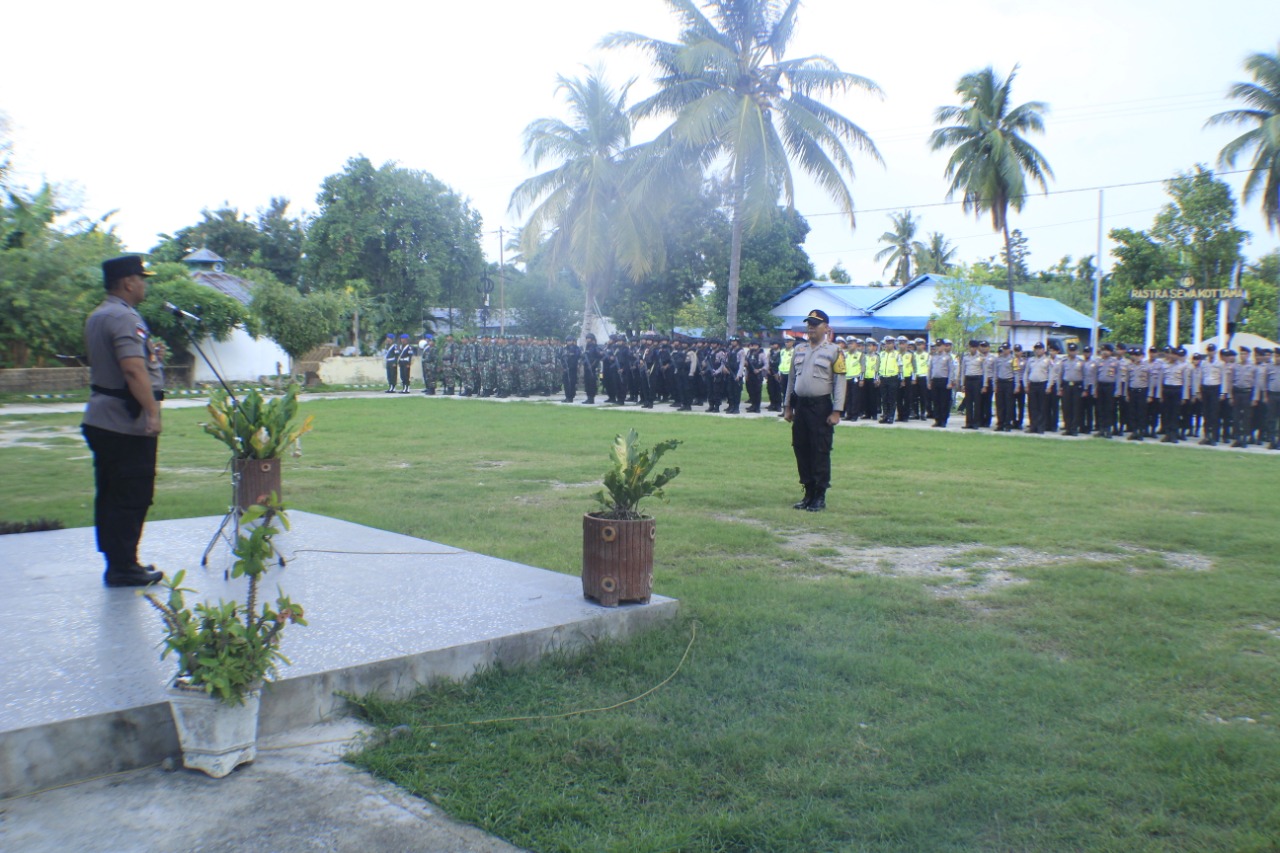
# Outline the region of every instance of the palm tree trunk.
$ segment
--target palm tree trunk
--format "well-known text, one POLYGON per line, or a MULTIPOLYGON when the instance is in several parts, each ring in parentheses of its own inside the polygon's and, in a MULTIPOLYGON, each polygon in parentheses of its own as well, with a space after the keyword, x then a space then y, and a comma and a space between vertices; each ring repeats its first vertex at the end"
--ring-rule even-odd
POLYGON ((744 230, 744 177, 740 171, 740 166, 736 166, 737 173, 734 178, 734 184, 731 235, 731 248, 726 317, 726 337, 736 334, 742 249, 744 230))
POLYGON ((1014 284, 1010 237, 1006 216, 1003 221, 1003 233, 1005 244, 1005 254, 1009 313, 1008 317, 1009 323, 1006 340, 1012 347, 1014 329, 1013 322, 1015 318, 1015 309, 1014 284))
POLYGON ((582 317, 582 327, 578 336, 579 343, 583 341, 587 332, 595 332, 595 327, 598 323, 598 317, 595 308, 596 301, 595 294, 594 280, 587 280, 584 287, 585 295, 585 302, 582 317))

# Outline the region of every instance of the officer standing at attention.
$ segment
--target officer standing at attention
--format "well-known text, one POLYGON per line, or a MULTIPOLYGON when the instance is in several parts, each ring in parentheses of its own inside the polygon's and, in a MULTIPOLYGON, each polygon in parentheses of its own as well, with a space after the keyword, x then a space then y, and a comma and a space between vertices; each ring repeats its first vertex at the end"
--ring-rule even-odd
POLYGON ((396 337, 394 333, 388 333, 384 341, 384 362, 388 387, 385 393, 394 393, 398 374, 399 348, 396 337))
POLYGON ((438 354, 434 344, 433 335, 426 332, 420 340, 419 348, 424 386, 423 393, 427 395, 434 395, 438 370, 438 354))
POLYGON ((416 349, 407 333, 403 333, 399 337, 398 368, 401 387, 400 394, 410 394, 410 380, 412 364, 417 355, 416 349))
POLYGON ((564 392, 563 402, 570 403, 575 400, 577 389, 577 380, 581 351, 575 338, 571 336, 565 338, 565 345, 561 351, 562 385, 564 392))
POLYGON ((110 258, 102 264, 106 298, 88 317, 85 327, 86 351, 89 359, 91 394, 82 423, 82 432, 94 458, 95 488, 94 515, 97 545, 107 564, 103 582, 109 587, 143 586, 161 581, 164 573, 138 563, 137 550, 148 510, 153 500, 164 381, 160 354, 152 343, 149 328, 135 307, 146 297, 146 272, 138 255, 110 258))
POLYGON ((880 391, 880 424, 892 425, 896 416, 898 391, 901 379, 901 362, 895 348, 896 342, 894 338, 887 336, 882 341, 883 345, 879 360, 879 366, 876 383, 880 391))
POLYGON ((981 397, 986 375, 986 360, 979 352, 979 341, 971 339, 968 343, 968 352, 961 356, 959 370, 963 383, 964 398, 963 405, 965 417, 964 429, 979 429, 981 417, 981 397))
POLYGON ((797 463, 800 482, 805 490, 805 497, 793 507, 813 512, 825 510, 825 494, 830 485, 831 453, 835 425, 839 422, 844 403, 845 387, 843 357, 838 347, 826 339, 829 329, 829 316, 816 308, 806 316, 806 340, 796 346, 783 411, 784 420, 792 424, 792 444, 797 463))

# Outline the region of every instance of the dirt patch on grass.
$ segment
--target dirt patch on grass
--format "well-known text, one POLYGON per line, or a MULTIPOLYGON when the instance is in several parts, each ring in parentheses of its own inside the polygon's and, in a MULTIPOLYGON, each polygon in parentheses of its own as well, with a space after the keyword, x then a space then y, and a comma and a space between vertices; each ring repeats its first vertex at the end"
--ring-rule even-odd
MULTIPOLYGON (((768 528, 781 539, 784 548, 798 556, 817 561, 830 569, 859 574, 919 579, 936 597, 970 599, 1001 588, 1030 583, 1020 570, 1083 563, 1095 563, 1123 568, 1131 573, 1138 574, 1154 571, 1210 571, 1213 566, 1211 560, 1201 554, 1159 551, 1133 546, 1124 546, 1109 552, 1050 553, 1022 547, 993 547, 977 543, 941 546, 900 547, 863 545, 850 537, 801 529, 768 528)), ((763 522, 744 517, 720 516, 718 520, 768 527, 763 522)))
POLYGON ((66 449, 68 439, 84 445, 79 426, 45 426, 39 427, 29 426, 27 421, 10 421, 0 429, 0 448, 23 447, 39 449, 66 449))

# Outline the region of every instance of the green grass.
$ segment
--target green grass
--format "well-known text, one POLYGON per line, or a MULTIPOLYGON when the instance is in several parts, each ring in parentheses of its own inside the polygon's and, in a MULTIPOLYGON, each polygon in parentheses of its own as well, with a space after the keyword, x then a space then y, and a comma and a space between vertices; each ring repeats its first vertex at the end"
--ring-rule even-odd
MULTIPOLYGON (((1095 441, 1070 442, 911 430, 838 429, 828 513, 800 513, 787 428, 776 419, 740 420, 482 401, 381 399, 307 402, 318 427, 285 471, 286 500, 296 507, 569 573, 580 566, 580 514, 591 509, 612 436, 634 425, 644 442, 683 438, 668 460, 684 470, 653 510, 659 526, 655 591, 682 599, 681 620, 628 642, 429 689, 405 703, 366 699, 365 714, 381 729, 407 723, 409 736, 382 741, 352 759, 469 822, 538 851, 1093 850, 1268 850, 1280 847, 1280 631, 1280 588, 1276 559, 1280 457, 1095 441), (862 548, 952 548, 937 574, 894 576, 896 556, 873 554, 858 572, 835 567, 862 548), (685 651, 696 620, 698 636, 680 673, 657 693, 612 711, 559 719, 434 728, 443 724, 605 707, 638 695, 669 676, 685 651), (986 588, 991 561, 1015 546, 1039 556, 1001 565, 1027 583, 986 588)), ((58 441, 46 448, 5 447, 0 519, 43 516, 74 526, 90 523, 91 469, 84 448, 58 441)), ((200 409, 167 412, 155 518, 221 514, 227 502, 223 455, 199 429, 200 409)), ((0 430, 70 426, 78 415, 0 418, 0 430)))

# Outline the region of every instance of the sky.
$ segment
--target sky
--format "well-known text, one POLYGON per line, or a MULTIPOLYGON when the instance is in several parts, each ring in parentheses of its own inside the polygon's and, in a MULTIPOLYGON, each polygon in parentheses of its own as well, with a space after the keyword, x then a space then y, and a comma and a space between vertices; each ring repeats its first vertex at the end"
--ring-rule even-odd
MULTIPOLYGON (((277 195, 291 199, 291 215, 314 213, 320 182, 357 155, 431 173, 467 199, 484 216, 486 254, 497 260, 499 234, 521 223, 507 205, 514 186, 535 172, 523 156, 521 132, 535 118, 564 115, 555 80, 601 66, 616 86, 634 77, 632 102, 652 91, 645 61, 633 52, 599 50, 601 37, 618 30, 675 40, 677 25, 663 0, 476 0, 470 3, 229 1, 203 4, 126 0, 117 4, 69 0, 59 3, 25 2, 6 10, 0 113, 6 116, 17 182, 30 187, 53 181, 84 217, 107 214, 129 251, 146 252, 164 234, 197 223, 202 210, 228 205, 252 214, 277 195)), ((1097 253, 1100 193, 1104 228, 1147 228, 1168 199, 1160 182, 1202 163, 1213 165, 1222 146, 1245 129, 1202 127, 1209 115, 1238 106, 1225 97, 1230 84, 1249 79, 1242 64, 1248 54, 1279 49, 1280 19, 1274 0, 928 0, 894 4, 805 0, 789 56, 820 54, 881 86, 883 98, 857 91, 829 102, 871 135, 884 161, 855 154, 856 229, 821 190, 799 177, 796 206, 813 227, 805 246, 820 273, 842 263, 858 284, 889 278, 874 257, 893 211, 913 210, 924 234, 941 231, 968 262, 996 255, 1002 245, 988 218, 977 219, 946 200, 945 153, 928 150, 935 108, 959 102, 954 88, 961 75, 991 65, 1003 76, 1019 65, 1014 100, 1047 102, 1046 134, 1030 137, 1054 169, 1049 195, 1034 195, 1010 222, 1026 234, 1032 270, 1097 253)), ((1244 252, 1253 259, 1280 244, 1265 228, 1257 200, 1241 207, 1238 225, 1254 235, 1244 252)), ((1244 175, 1225 175, 1239 201, 1244 175)))

